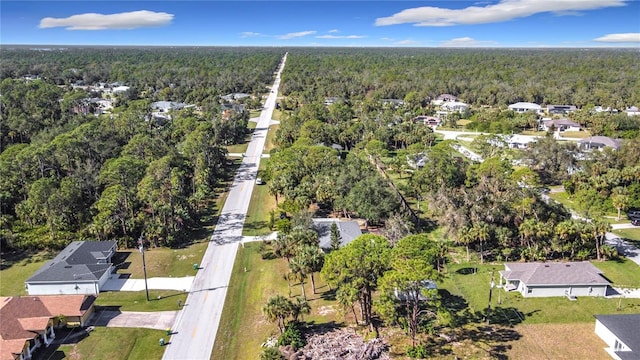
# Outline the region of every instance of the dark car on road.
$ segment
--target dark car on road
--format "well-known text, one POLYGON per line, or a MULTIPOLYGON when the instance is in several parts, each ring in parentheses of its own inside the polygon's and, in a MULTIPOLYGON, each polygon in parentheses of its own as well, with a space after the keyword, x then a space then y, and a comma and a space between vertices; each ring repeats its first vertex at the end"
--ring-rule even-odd
POLYGON ((632 220, 638 218, 640 218, 640 210, 631 210, 627 212, 627 214, 628 218, 632 220))
POLYGON ((640 226, 640 218, 636 218, 632 220, 631 223, 632 225, 636 226, 640 226))

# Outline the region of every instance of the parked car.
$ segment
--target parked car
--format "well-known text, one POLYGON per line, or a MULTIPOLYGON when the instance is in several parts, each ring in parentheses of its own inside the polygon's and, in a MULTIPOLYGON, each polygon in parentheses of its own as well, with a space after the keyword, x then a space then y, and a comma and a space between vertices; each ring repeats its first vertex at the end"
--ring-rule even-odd
POLYGON ((627 215, 630 220, 631 219, 640 218, 640 210, 631 210, 627 212, 627 215))
POLYGON ((632 225, 636 226, 640 226, 640 218, 636 218, 632 220, 631 223, 632 225))
POLYGON ((256 184, 259 185, 263 185, 264 183, 264 181, 259 177, 257 178, 256 179, 256 184))

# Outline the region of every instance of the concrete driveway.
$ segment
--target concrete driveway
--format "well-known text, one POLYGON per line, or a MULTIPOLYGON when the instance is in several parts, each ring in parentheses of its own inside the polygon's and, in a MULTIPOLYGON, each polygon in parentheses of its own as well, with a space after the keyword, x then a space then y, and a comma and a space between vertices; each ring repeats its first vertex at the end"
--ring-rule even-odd
MULTIPOLYGON (((195 276, 188 276, 186 277, 156 277, 147 279, 147 283, 148 289, 159 290, 172 290, 190 292, 195 276)), ((140 291, 145 290, 145 286, 144 279, 135 279, 119 278, 114 274, 113 278, 109 279, 101 288, 101 290, 108 291, 140 291)))
POLYGON ((161 330, 165 330, 172 327, 178 312, 178 311, 141 312, 122 312, 113 310, 97 308, 88 323, 91 326, 114 327, 141 328, 145 328, 161 330))

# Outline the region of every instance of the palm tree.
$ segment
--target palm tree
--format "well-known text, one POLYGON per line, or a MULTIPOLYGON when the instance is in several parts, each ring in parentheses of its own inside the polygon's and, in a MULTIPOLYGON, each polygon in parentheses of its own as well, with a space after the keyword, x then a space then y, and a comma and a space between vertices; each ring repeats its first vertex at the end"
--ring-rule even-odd
POLYGON ((472 228, 468 227, 464 227, 459 229, 457 239, 458 237, 458 243, 464 244, 466 246, 467 258, 467 262, 471 261, 470 260, 469 247, 473 240, 472 228))
POLYGON ((483 263, 483 243, 489 239, 490 232, 489 231, 489 226, 487 223, 480 221, 482 222, 475 223, 471 229, 472 234, 473 238, 477 239, 479 244, 480 248, 481 263, 483 263))
POLYGON ((285 327, 285 321, 288 317, 293 315, 293 305, 291 301, 284 297, 280 295, 275 296, 270 298, 267 303, 263 307, 262 311, 266 318, 270 322, 276 322, 281 335, 284 331, 285 327))
POLYGON ((592 223, 592 229, 595 240, 596 247, 596 251, 597 259, 601 261, 602 259, 602 245, 604 245, 604 241, 606 238, 606 233, 611 231, 611 225, 603 220, 594 220, 592 223))
POLYGON ((306 294, 304 286, 304 280, 307 274, 306 269, 300 257, 293 257, 289 263, 290 272, 296 279, 300 281, 303 299, 307 300, 306 299, 306 294))
POLYGON ((305 274, 309 274, 314 295, 316 293, 314 275, 315 272, 319 272, 321 270, 324 263, 324 254, 317 246, 309 245, 304 245, 299 247, 297 252, 296 259, 301 267, 302 266, 305 274))

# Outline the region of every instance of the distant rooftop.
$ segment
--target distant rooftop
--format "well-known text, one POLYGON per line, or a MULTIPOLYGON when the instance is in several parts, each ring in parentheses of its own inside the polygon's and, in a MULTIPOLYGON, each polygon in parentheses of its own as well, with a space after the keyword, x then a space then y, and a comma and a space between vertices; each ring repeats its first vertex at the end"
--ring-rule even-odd
POLYGON ((529 263, 505 263, 505 271, 501 271, 502 275, 509 280, 519 280, 527 284, 527 286, 536 285, 604 285, 610 284, 602 275, 601 271, 589 262, 531 262, 529 263))

